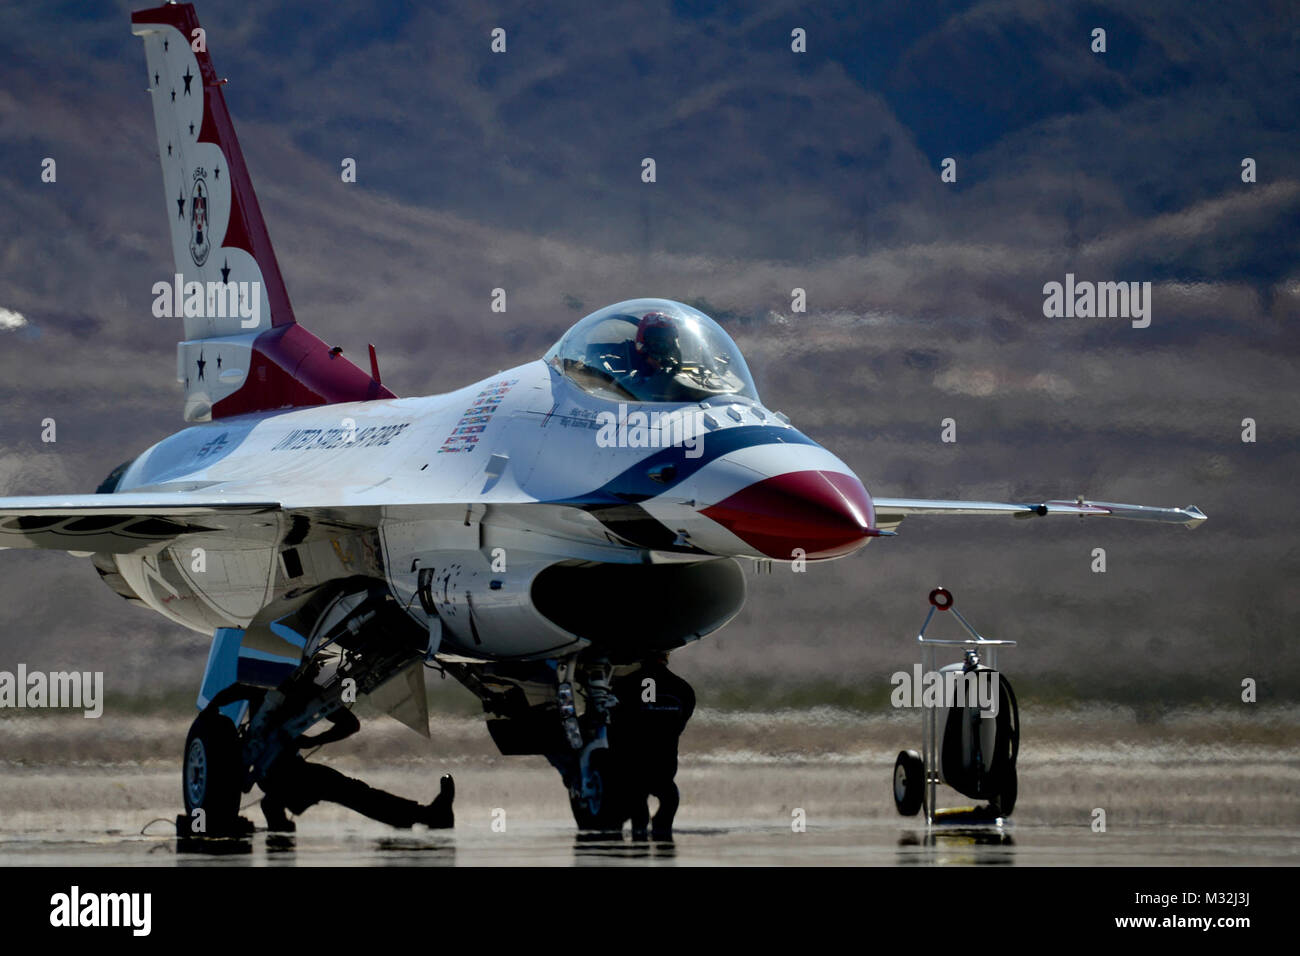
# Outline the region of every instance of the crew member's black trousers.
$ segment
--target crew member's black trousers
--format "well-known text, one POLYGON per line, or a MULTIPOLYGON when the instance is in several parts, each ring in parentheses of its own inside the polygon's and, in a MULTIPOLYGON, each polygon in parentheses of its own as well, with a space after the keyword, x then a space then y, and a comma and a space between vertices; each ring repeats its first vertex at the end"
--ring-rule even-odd
POLYGON ((630 813, 633 832, 645 832, 650 822, 647 799, 652 796, 658 800, 658 807, 653 818, 653 828, 655 836, 666 836, 670 834, 675 816, 680 804, 680 792, 674 781, 677 769, 677 759, 675 753, 647 759, 651 773, 633 771, 630 813))
POLYGON ((277 764, 267 776, 261 785, 269 801, 298 815, 317 802, 327 801, 339 804, 378 821, 399 828, 410 828, 418 821, 424 808, 416 802, 367 785, 328 766, 309 762, 296 755, 277 764))

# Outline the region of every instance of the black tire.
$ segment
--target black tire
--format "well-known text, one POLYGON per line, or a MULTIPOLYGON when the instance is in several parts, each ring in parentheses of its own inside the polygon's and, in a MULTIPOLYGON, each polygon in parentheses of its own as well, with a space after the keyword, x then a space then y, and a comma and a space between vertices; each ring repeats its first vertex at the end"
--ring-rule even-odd
POLYGON ((218 712, 204 710, 193 722, 186 740, 182 766, 182 787, 186 819, 192 827, 197 821, 194 811, 202 808, 203 831, 193 830, 193 835, 221 835, 234 831, 238 818, 243 772, 241 760, 242 749, 237 729, 231 720, 218 712))
POLYGON ((1012 764, 1004 773, 1000 791, 989 803, 1000 816, 1005 817, 1010 816, 1014 808, 1018 794, 1018 781, 1016 767, 1012 764))
POLYGON ((572 787, 570 791, 570 805, 578 829, 586 831, 621 831, 628 814, 625 809, 623 790, 612 754, 608 749, 596 749, 589 756, 589 767, 595 790, 594 796, 580 798, 572 787))
POLYGON ((899 752, 895 762, 893 791, 895 804, 899 813, 904 816, 914 816, 921 810, 925 789, 925 772, 924 763, 920 754, 912 749, 899 752))
POLYGON ((1019 726, 1018 703, 1009 681, 1003 675, 1000 679, 1002 696, 999 715, 999 749, 994 762, 994 770, 997 781, 997 792, 990 798, 990 805, 1000 816, 1009 817, 1015 806, 1018 794, 1018 777, 1016 767, 1019 745, 1019 726))

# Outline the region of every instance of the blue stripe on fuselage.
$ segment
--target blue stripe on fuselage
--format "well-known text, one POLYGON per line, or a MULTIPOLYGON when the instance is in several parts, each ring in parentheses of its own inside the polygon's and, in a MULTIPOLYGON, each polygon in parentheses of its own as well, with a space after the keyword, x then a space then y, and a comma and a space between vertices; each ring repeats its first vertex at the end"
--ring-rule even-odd
POLYGON ((790 444, 817 445, 814 441, 793 428, 768 425, 756 425, 727 428, 699 436, 703 454, 694 458, 687 457, 683 447, 664 448, 642 460, 591 492, 553 501, 552 503, 589 507, 640 502, 662 494, 688 479, 705 466, 725 455, 741 448, 770 444, 790 444), (667 465, 675 467, 675 474, 667 481, 658 481, 649 477, 649 472, 667 465))

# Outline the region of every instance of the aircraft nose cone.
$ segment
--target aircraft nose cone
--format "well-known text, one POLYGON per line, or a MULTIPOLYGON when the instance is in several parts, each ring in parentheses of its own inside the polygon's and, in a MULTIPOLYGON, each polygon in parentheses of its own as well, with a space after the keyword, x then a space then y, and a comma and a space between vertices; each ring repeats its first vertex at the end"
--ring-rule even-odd
POLYGON ((702 510, 702 514, 719 523, 752 547, 769 557, 789 561, 800 548, 808 558, 826 558, 846 555, 860 548, 875 534, 873 505, 864 485, 853 475, 817 470, 807 470, 787 473, 759 481, 702 510))

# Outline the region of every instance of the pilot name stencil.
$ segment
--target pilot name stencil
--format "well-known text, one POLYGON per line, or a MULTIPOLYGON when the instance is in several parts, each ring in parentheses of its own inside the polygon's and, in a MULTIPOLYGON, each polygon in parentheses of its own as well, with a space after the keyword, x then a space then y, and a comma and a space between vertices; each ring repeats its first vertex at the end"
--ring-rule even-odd
POLYGON ((597 420, 597 413, 593 410, 580 408, 574 405, 567 413, 558 417, 559 422, 562 427, 575 427, 591 429, 597 429, 601 426, 597 420))

